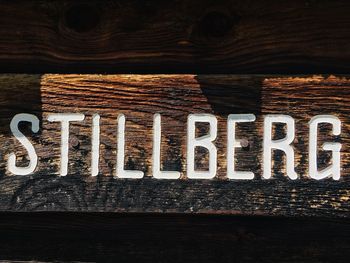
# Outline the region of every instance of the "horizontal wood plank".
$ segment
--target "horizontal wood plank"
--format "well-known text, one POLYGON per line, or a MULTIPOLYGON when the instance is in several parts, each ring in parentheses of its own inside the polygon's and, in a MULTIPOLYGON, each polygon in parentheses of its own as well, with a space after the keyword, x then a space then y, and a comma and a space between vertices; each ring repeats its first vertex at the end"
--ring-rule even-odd
MULTIPOLYGON (((0 211, 76 211, 214 213, 256 215, 287 216, 349 217, 350 173, 349 159, 350 121, 349 115, 350 81, 348 77, 322 76, 244 76, 222 75, 1 75, 0 117, 1 121, 0 148, 0 211), (213 114, 218 119, 218 134, 215 144, 218 150, 218 165, 217 176, 211 180, 188 179, 186 163, 186 130, 187 116, 192 113, 202 113, 213 114), (317 181, 308 175, 308 148, 309 120, 316 114, 332 114, 342 121, 342 132, 340 136, 331 136, 329 126, 321 127, 319 133, 319 141, 336 141, 342 143, 341 158, 341 180, 326 179, 317 181), (296 132, 293 144, 295 152, 295 165, 298 179, 292 180, 286 176, 284 152, 275 151, 273 158, 273 174, 271 179, 262 179, 262 150, 263 120, 267 114, 287 114, 293 117, 296 123, 296 132), (33 135, 25 124, 21 129, 31 139, 39 158, 38 166, 33 174, 24 176, 13 176, 7 168, 8 153, 15 152, 19 166, 28 164, 27 152, 8 130, 11 118, 20 111, 35 114, 40 120, 40 132, 33 135), (256 114, 256 122, 248 124, 238 124, 237 137, 246 139, 249 147, 237 149, 236 169, 255 172, 255 180, 228 180, 226 176, 227 161, 226 124, 228 114, 251 113, 256 114), (60 176, 60 147, 61 129, 59 124, 46 121, 51 113, 85 113, 86 119, 82 122, 71 123, 70 131, 68 176, 60 176), (154 113, 160 113, 162 117, 162 169, 182 172, 178 180, 160 180, 152 177, 152 126, 154 113), (146 173, 143 179, 123 179, 116 177, 117 143, 117 117, 121 113, 126 115, 125 169, 137 169, 146 173), (96 113, 101 115, 100 168, 98 177, 91 177, 91 116, 96 113)), ((198 169, 207 169, 208 155, 204 152, 198 152, 198 169)), ((330 154, 320 154, 318 164, 321 168, 330 164, 330 154)), ((284 136, 283 127, 275 127, 276 136, 284 136)), ((197 132, 206 134, 206 127, 201 127, 197 132)))
POLYGON ((27 1, 0 1, 0 71, 19 73, 83 73, 130 73, 285 73, 349 73, 350 50, 348 46, 350 39, 350 19, 349 14, 350 4, 347 0, 324 1, 289 0, 284 2, 272 0, 264 1, 227 0, 205 1, 198 0, 146 1, 50 1, 31 0, 27 1))
POLYGON ((167 215, 91 213, 12 213, 8 214, 0 213, 0 261, 7 262, 11 261, 46 262, 132 262, 138 261, 147 262, 177 262, 181 261, 204 262, 346 262, 350 255, 350 226, 346 220, 314 219, 302 219, 201 215, 181 215, 171 214, 167 215))

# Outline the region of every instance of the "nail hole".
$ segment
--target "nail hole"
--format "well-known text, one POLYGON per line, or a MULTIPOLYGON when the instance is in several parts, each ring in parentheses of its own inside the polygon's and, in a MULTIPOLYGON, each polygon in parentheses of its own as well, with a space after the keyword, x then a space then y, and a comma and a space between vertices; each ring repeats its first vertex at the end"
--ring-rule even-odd
POLYGON ((71 136, 69 140, 69 142, 72 148, 73 147, 75 149, 79 149, 80 145, 80 143, 77 137, 75 136, 71 136))
POLYGON ((249 147, 249 141, 246 139, 241 139, 240 142, 241 147, 245 149, 248 149, 249 147))
POLYGON ((98 25, 100 21, 100 17, 96 7, 86 4, 78 4, 72 6, 66 11, 65 16, 65 20, 67 27, 79 33, 82 33, 90 31, 98 25))

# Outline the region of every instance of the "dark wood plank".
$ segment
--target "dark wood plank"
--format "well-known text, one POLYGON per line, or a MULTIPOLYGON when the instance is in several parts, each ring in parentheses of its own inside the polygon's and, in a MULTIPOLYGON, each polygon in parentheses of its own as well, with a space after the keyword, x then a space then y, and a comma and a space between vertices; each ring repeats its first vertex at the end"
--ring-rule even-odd
MULTIPOLYGON (((349 157, 350 121, 349 117, 350 81, 347 77, 321 76, 305 77, 247 76, 217 75, 1 75, 0 117, 1 121, 0 148, 0 211, 77 211, 148 212, 221 213, 236 214, 300 216, 349 217, 349 157), (186 128, 187 116, 191 113, 211 113, 218 119, 218 136, 215 142, 218 152, 218 167, 216 179, 208 180, 188 179, 186 171, 186 128), (335 140, 342 143, 341 158, 341 180, 325 179, 317 181, 309 177, 308 170, 308 123, 315 114, 332 114, 342 121, 342 132, 340 136, 331 136, 327 125, 319 130, 320 142, 335 140), (296 155, 295 164, 299 179, 291 180, 286 175, 283 152, 275 151, 273 158, 273 175, 271 179, 262 179, 262 141, 264 116, 275 113, 292 115, 296 122, 296 137, 293 143, 296 155), (7 160, 9 152, 16 153, 18 166, 28 164, 27 152, 13 136, 9 129, 11 118, 18 112, 35 113, 41 121, 40 132, 33 135, 25 124, 21 129, 32 140, 39 157, 39 164, 34 173, 26 176, 14 176, 8 171, 7 160), (247 138, 250 147, 237 150, 236 169, 246 171, 253 171, 256 175, 254 180, 226 180, 226 120, 229 113, 254 113, 258 119, 252 124, 237 126, 237 138, 247 138), (68 176, 60 176, 60 145, 61 129, 59 123, 50 123, 46 120, 51 113, 81 112, 87 116, 85 121, 71 124, 68 176), (181 171, 181 178, 176 180, 160 180, 152 177, 152 125, 154 113, 162 113, 162 168, 181 171), (117 118, 121 112, 126 116, 126 149, 125 169, 140 169, 146 174, 143 179, 126 179, 116 178, 117 118), (92 178, 90 171, 91 155, 91 116, 95 113, 101 114, 100 175, 92 178)), ((206 170, 208 154, 203 153, 197 161, 198 167, 206 170)), ((330 154, 320 154, 319 166, 330 164, 330 154)), ((283 128, 276 127, 276 136, 283 136, 283 128)))
POLYGON ((208 1, 197 0, 149 1, 133 0, 112 1, 0 1, 0 72, 44 73, 53 72, 77 73, 82 72, 96 73, 100 72, 123 73, 135 72, 150 73, 316 73, 349 73, 350 50, 348 46, 350 39, 350 19, 349 15, 350 5, 348 0, 320 1, 292 0, 284 1, 269 0, 265 1, 226 0, 208 1))
POLYGON ((137 261, 148 262, 290 262, 347 262, 350 255, 350 227, 349 222, 344 220, 267 218, 263 217, 215 216, 204 215, 196 216, 170 214, 166 215, 154 215, 95 213, 17 213, 5 214, 1 213, 0 218, 0 260, 17 260, 55 262, 59 261, 106 262, 133 262, 137 261))

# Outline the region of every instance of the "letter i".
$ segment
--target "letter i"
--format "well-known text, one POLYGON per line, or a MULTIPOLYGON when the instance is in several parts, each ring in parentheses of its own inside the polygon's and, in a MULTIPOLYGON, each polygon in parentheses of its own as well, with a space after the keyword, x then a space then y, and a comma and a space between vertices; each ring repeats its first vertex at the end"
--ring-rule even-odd
POLYGON ((93 176, 97 176, 99 172, 99 157, 100 137, 100 115, 98 114, 94 114, 92 117, 92 143, 91 141, 92 146, 91 165, 91 175, 93 176))

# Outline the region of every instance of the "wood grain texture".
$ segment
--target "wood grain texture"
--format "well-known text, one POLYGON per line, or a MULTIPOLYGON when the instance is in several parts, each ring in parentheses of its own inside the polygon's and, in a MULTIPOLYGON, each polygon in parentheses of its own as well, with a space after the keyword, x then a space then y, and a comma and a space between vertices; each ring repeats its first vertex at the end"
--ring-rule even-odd
POLYGON ((0 260, 8 261, 53 262, 180 262, 304 262, 347 262, 350 255, 350 227, 346 220, 277 218, 206 215, 186 215, 170 214, 164 215, 91 213, 0 213, 0 260))
MULTIPOLYGON (((288 77, 268 76, 198 75, 49 75, 0 75, 2 96, 0 100, 1 134, 0 138, 1 150, 0 211, 83 211, 213 213, 256 215, 349 217, 349 126, 350 81, 347 77, 323 76, 288 77), (187 180, 186 175, 186 122, 188 113, 212 113, 218 118, 218 136, 215 142, 218 149, 218 169, 217 178, 210 180, 187 180), (319 135, 320 141, 335 140, 342 143, 342 178, 338 181, 328 179, 317 181, 310 179, 307 172, 308 156, 308 122, 315 114, 333 114, 342 120, 342 135, 337 137, 331 136, 328 125, 320 128, 319 135), (296 153, 296 170, 300 179, 292 181, 285 176, 284 156, 280 151, 274 154, 273 179, 261 180, 262 138, 262 117, 271 113, 290 114, 296 121, 296 138, 293 145, 296 153), (29 176, 11 176, 6 169, 6 161, 9 152, 16 152, 19 165, 26 163, 26 153, 10 133, 8 126, 13 115, 19 112, 35 113, 42 120, 41 133, 31 136, 39 157, 39 165, 35 173, 29 176), (258 117, 255 123, 238 125, 237 138, 246 138, 250 146, 246 149, 237 150, 236 169, 253 171, 257 176, 253 181, 226 180, 226 120, 229 113, 253 113, 258 117), (80 112, 86 114, 86 121, 71 125, 71 140, 69 160, 69 176, 59 178, 60 137, 60 124, 46 121, 49 114, 59 112, 80 112), (152 178, 152 118, 154 113, 161 113, 163 130, 162 167, 166 169, 181 171, 181 180, 159 180, 152 178), (139 169, 145 172, 145 178, 138 180, 114 179, 116 162, 117 132, 117 115, 123 112, 127 118, 126 129, 126 169, 139 169), (90 177, 91 137, 91 115, 97 111, 101 116, 100 176, 90 177)), ((328 164, 330 156, 325 154, 319 157, 319 166, 328 164)), ((207 157, 204 153, 198 162, 200 167, 205 168, 207 157)), ((275 136, 283 136, 283 127, 276 127, 275 136)))
POLYGON ((349 0, 324 1, 289 0, 284 2, 273 0, 263 1, 227 0, 207 1, 196 0, 150 1, 130 0, 114 1, 30 1, 0 1, 0 72, 46 73, 50 72, 71 73, 130 73, 262 73, 349 73, 350 50, 348 46, 350 35, 349 0))

